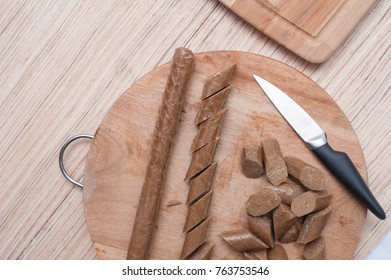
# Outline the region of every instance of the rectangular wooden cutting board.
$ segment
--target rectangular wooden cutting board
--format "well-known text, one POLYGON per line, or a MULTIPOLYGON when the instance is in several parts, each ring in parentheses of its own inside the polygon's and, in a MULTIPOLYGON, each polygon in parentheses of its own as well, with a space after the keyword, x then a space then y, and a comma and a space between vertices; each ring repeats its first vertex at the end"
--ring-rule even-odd
POLYGON ((304 59, 314 63, 320 63, 326 61, 337 48, 348 36, 363 16, 366 14, 376 1, 374 0, 313 0, 218 0, 231 10, 257 29, 273 39, 304 59))

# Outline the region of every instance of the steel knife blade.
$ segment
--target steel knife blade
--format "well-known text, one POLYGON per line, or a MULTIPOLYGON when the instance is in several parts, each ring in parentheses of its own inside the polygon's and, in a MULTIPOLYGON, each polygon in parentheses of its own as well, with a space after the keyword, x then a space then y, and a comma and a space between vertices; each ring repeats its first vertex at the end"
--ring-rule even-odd
POLYGON ((386 218, 386 214, 374 196, 347 154, 342 152, 336 151, 328 144, 326 134, 313 118, 298 104, 279 88, 268 81, 254 74, 253 77, 278 111, 313 152, 344 186, 348 188, 372 213, 382 220, 386 218))

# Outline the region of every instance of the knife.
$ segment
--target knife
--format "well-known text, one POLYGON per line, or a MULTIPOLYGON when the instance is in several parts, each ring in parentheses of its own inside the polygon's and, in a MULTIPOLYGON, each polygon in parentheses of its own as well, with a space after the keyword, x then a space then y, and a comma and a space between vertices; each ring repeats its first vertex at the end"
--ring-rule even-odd
POLYGON ((385 212, 371 192, 351 160, 346 153, 336 151, 328 144, 325 132, 308 113, 285 93, 273 84, 263 79, 256 75, 252 75, 267 96, 280 113, 295 131, 313 152, 344 186, 348 188, 370 211, 380 219, 384 220, 386 216, 385 212))

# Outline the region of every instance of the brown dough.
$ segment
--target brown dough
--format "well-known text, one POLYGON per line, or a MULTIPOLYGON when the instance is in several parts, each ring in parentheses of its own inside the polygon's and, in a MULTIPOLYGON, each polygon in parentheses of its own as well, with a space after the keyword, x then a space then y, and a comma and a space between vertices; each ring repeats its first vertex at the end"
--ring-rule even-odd
POLYGON ((295 184, 287 183, 282 183, 282 184, 278 186, 270 185, 264 185, 263 187, 267 189, 270 189, 274 191, 280 196, 282 204, 283 203, 289 205, 291 205, 293 199, 300 194, 306 191, 305 190, 305 189, 299 185, 295 184))
POLYGON ((332 198, 332 195, 326 191, 318 192, 308 191, 299 195, 292 201, 291 208, 292 211, 296 216, 301 217, 313 212, 315 212, 325 208, 329 206, 332 198))
POLYGON ((267 250, 261 250, 263 251, 251 252, 244 252, 243 255, 244 259, 247 260, 267 260, 266 251, 267 250))
POLYGON ((211 183, 216 167, 216 163, 212 164, 213 157, 219 140, 218 136, 227 109, 222 108, 227 97, 228 89, 220 94, 216 93, 226 87, 233 72, 234 66, 219 73, 207 81, 204 87, 202 101, 205 105, 201 107, 199 113, 196 118, 196 124, 198 118, 202 119, 198 133, 194 140, 191 148, 192 154, 192 159, 186 175, 185 180, 193 179, 191 183, 195 182, 188 195, 188 202, 190 206, 184 228, 184 232, 188 232, 182 250, 182 258, 187 258, 194 251, 203 250, 198 247, 202 245, 198 237, 194 237, 195 233, 202 232, 205 237, 206 229, 200 229, 203 225, 207 215, 213 191, 205 192, 211 187, 211 183), (204 111, 210 109, 209 113, 204 111), (213 94, 217 95, 213 98, 213 94), (212 100, 204 100, 210 98, 212 100), (214 101, 218 103, 213 104, 214 101), (220 108, 220 111, 216 110, 220 108))
POLYGON ((285 157, 285 161, 289 176, 301 183, 302 185, 311 190, 316 191, 321 191, 325 190, 325 174, 320 170, 315 167, 308 164, 298 158, 289 156, 285 157))
POLYGON ((308 215, 306 217, 303 225, 300 231, 299 238, 298 236, 297 242, 302 243, 308 243, 318 238, 321 234, 324 228, 331 213, 331 208, 329 207, 327 208, 322 210, 308 215))
POLYGON ((273 224, 274 230, 275 240, 279 240, 288 230, 297 220, 297 218, 292 212, 288 206, 284 204, 280 204, 273 212, 273 224))
POLYGON ((288 257, 286 252, 283 246, 276 244, 274 247, 267 250, 267 259, 270 260, 288 260, 288 257))
POLYGON ((211 242, 207 241, 204 243, 193 252, 187 259, 190 260, 210 260, 211 253, 213 246, 213 245, 211 242))
POLYGON ((204 86, 202 97, 202 99, 205 99, 211 96, 229 85, 229 82, 234 71, 236 65, 232 65, 232 66, 218 73, 207 81, 204 86))
POLYGON ((168 201, 167 206, 168 207, 176 206, 177 205, 182 204, 181 201, 180 201, 176 199, 168 201))
POLYGON ((170 72, 163 96, 156 125, 154 130, 149 162, 139 201, 127 254, 127 259, 147 259, 160 202, 161 196, 164 186, 166 172, 169 162, 171 149, 173 145, 183 104, 188 82, 194 66, 194 54, 189 50, 185 48, 177 48, 174 54, 170 72))
POLYGON ((205 240, 207 229, 209 222, 209 218, 202 222, 196 227, 192 230, 187 233, 186 236, 183 246, 181 255, 181 259, 185 259, 189 257, 190 254, 194 252, 197 248, 203 244, 205 240))
POLYGON ((273 231, 272 222, 270 218, 266 216, 262 216, 258 217, 248 216, 248 224, 250 232, 251 232, 257 237, 270 247, 273 247, 275 242, 274 240, 274 236, 273 231))
POLYGON ((212 163, 213 158, 219 139, 220 138, 216 138, 216 139, 206 145, 193 153, 191 163, 189 167, 186 175, 185 180, 186 181, 192 178, 198 174, 202 171, 212 163))
POLYGON ((256 237, 249 231, 246 229, 238 229, 240 230, 235 230, 223 232, 221 235, 224 240, 231 246, 235 249, 240 252, 251 251, 256 251, 263 250, 269 248, 269 246, 267 245, 262 241, 256 237))
POLYGON ((213 190, 211 190, 191 206, 188 210, 187 216, 183 232, 188 232, 203 220, 207 217, 207 212, 208 214, 209 207, 213 193, 213 190))
POLYGON ((223 109, 215 115, 211 117, 205 121, 201 123, 200 128, 197 135, 194 139, 191 149, 192 153, 193 152, 201 148, 207 144, 213 141, 219 135, 220 129, 224 119, 224 117, 228 109, 223 109))
POLYGON ((260 146, 244 146, 242 151, 241 160, 241 169, 243 174, 248 178, 258 178, 262 175, 264 170, 263 166, 262 155, 262 147, 260 146))
POLYGON ((326 258, 325 243, 324 239, 321 235, 320 237, 316 239, 305 245, 304 250, 304 259, 309 260, 325 260, 326 258))
POLYGON ((271 211, 280 205, 281 201, 280 197, 277 194, 277 193, 269 189, 266 189, 262 188, 260 192, 256 194, 250 196, 247 202, 246 203, 246 209, 248 214, 252 216, 260 216, 265 214, 271 211))
POLYGON ((187 204, 190 205, 201 196, 206 193, 210 189, 215 170, 216 170, 217 162, 214 162, 200 174, 196 177, 190 181, 190 187, 187 199, 187 204))
POLYGON ((265 168, 266 175, 268 179, 273 185, 277 186, 286 181, 288 177, 288 174, 286 166, 279 144, 275 139, 271 138, 267 138, 262 141, 263 153, 263 157, 265 168))
POLYGON ((195 124, 198 125, 204 121, 215 115, 217 113, 222 110, 226 101, 228 94, 231 89, 231 87, 229 86, 218 92, 212 96, 206 99, 202 100, 200 109, 199 110, 195 119, 195 124))
POLYGON ((300 232, 300 230, 303 224, 304 220, 303 218, 299 218, 281 237, 280 240, 281 243, 290 243, 296 241, 300 232))

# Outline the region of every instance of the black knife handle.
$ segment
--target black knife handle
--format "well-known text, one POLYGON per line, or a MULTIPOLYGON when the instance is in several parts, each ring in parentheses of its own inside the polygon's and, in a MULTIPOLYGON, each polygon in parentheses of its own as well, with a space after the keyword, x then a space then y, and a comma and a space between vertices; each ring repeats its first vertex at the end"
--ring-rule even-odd
POLYGON ((331 146, 327 143, 320 147, 313 150, 316 155, 325 165, 341 182, 344 185, 360 200, 364 203, 369 210, 380 219, 384 220, 386 218, 386 214, 376 199, 371 192, 351 160, 346 153, 341 152, 333 150, 331 146))

